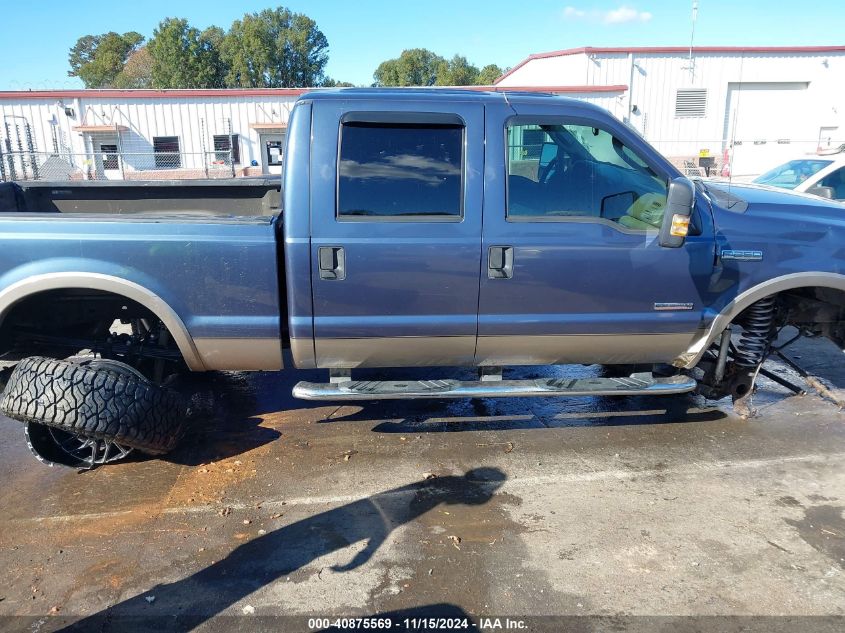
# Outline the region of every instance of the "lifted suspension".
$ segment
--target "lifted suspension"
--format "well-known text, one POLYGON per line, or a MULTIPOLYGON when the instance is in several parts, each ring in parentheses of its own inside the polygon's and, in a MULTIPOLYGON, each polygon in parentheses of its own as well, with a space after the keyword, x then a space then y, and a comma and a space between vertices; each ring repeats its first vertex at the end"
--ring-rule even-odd
POLYGON ((756 302, 747 308, 738 323, 742 328, 742 332, 733 351, 735 371, 730 382, 730 389, 735 411, 744 418, 751 417, 754 413, 751 403, 755 379, 768 352, 775 333, 776 297, 772 296, 756 302))

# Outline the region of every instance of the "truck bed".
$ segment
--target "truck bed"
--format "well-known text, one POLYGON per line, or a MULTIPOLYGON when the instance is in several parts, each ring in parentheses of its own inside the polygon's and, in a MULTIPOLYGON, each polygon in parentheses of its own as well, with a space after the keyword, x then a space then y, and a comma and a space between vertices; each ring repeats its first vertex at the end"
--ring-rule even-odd
POLYGON ((218 216, 269 216, 279 212, 279 182, 277 178, 240 178, 228 180, 213 179, 195 180, 65 182, 16 182, 0 183, 0 212, 112 214, 119 215, 154 212, 159 213, 171 212, 218 216))
POLYGON ((281 369, 282 325, 285 313, 281 302, 279 278, 281 248, 277 246, 277 217, 264 205, 279 186, 260 183, 224 185, 180 182, 178 187, 171 185, 60 184, 4 185, 0 221, 0 318, 30 294, 57 292, 62 289, 80 293, 109 293, 124 296, 146 307, 161 318, 174 337, 189 367, 194 370, 254 369, 273 370, 281 369), (223 194, 214 199, 217 206, 207 205, 208 195, 223 194), (233 195, 246 189, 250 196, 239 198, 233 195), (117 195, 107 199, 107 191, 117 195))

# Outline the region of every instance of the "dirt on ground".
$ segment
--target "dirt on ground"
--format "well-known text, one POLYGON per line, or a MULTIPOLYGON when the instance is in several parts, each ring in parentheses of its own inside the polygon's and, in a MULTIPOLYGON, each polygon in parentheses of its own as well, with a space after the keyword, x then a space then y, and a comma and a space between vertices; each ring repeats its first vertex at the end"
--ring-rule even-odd
MULTIPOLYGON (((784 365, 772 361, 768 368, 809 390, 801 397, 764 378, 754 399, 760 415, 747 421, 734 416, 727 401, 709 402, 699 397, 389 401, 340 406, 292 400, 289 393, 297 379, 320 379, 319 373, 227 373, 203 377, 213 399, 183 447, 162 459, 139 457, 84 473, 41 465, 28 454, 20 422, 0 418, 0 630, 53 631, 70 625, 79 630, 121 631, 155 626, 158 630, 326 630, 334 617, 389 614, 398 619, 438 614, 470 619, 481 631, 486 618, 522 618, 528 630, 679 630, 694 620, 698 630, 778 630, 841 630, 845 616, 845 420, 831 396, 845 385, 841 352, 823 341, 805 341, 790 351, 830 390, 823 397, 784 365)), ((527 368, 512 372, 515 377, 551 371, 579 377, 602 372, 597 366, 554 370, 527 368)))

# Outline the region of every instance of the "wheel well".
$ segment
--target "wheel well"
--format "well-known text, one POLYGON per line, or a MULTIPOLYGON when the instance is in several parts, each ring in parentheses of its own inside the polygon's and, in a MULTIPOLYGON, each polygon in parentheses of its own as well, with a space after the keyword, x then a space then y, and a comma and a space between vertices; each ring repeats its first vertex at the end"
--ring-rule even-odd
MULTIPOLYGON (((166 332, 166 327, 157 315, 138 302, 113 292, 93 289, 65 288, 42 291, 28 295, 13 305, 2 318, 0 325, 0 354, 9 354, 21 357, 43 352, 45 346, 49 347, 50 343, 62 345, 62 340, 69 342, 88 342, 92 345, 101 344, 107 339, 114 321, 118 319, 127 323, 135 319, 157 324, 166 332)), ((170 348, 178 352, 178 346, 169 335, 170 348)))
POLYGON ((805 287, 783 291, 777 294, 779 310, 779 321, 784 325, 791 325, 814 334, 828 337, 842 347, 845 340, 845 291, 827 287, 805 287))

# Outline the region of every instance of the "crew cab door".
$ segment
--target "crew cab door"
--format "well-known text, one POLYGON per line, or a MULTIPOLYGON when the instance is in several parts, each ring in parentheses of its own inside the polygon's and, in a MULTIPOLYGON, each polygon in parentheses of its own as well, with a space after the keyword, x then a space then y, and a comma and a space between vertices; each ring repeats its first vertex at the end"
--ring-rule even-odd
POLYGON ((487 173, 483 229, 484 260, 480 288, 479 335, 476 362, 488 365, 574 363, 666 363, 685 351, 701 323, 708 301, 707 288, 714 260, 711 221, 707 211, 699 208, 695 232, 680 249, 659 247, 657 237, 671 171, 634 133, 615 120, 580 105, 564 106, 558 102, 548 106, 518 103, 487 108, 487 173))
POLYGON ((388 102, 356 98, 345 100, 314 100, 311 178, 311 246, 314 329, 317 366, 328 368, 468 364, 473 363, 477 330, 478 291, 481 253, 481 204, 483 188, 483 105, 471 102, 392 99, 388 102))

